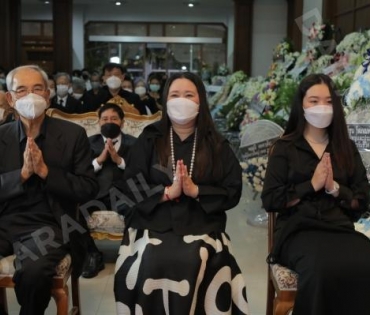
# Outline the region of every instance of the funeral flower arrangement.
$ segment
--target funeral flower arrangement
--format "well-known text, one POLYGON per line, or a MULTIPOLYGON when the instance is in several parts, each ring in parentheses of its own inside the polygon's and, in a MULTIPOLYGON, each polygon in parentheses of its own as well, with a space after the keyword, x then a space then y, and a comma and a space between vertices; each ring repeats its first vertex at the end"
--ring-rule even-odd
POLYGON ((354 80, 351 85, 348 92, 345 97, 345 101, 347 106, 349 110, 353 110, 358 107, 370 105, 370 67, 369 69, 370 61, 370 48, 367 50, 366 57, 361 66, 357 70, 354 76, 354 80))
POLYGON ((258 192, 262 192, 263 185, 267 166, 267 162, 268 158, 266 157, 258 157, 249 159, 245 162, 241 162, 240 164, 242 168, 243 172, 242 174, 243 182, 252 188, 253 191, 258 192))

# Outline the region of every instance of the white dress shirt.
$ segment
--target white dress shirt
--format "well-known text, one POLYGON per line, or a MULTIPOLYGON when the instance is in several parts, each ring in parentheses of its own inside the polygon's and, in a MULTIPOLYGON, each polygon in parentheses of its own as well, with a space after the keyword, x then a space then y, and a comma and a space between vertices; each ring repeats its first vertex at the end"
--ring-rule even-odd
MULTIPOLYGON (((120 133, 119 136, 116 138, 112 139, 113 144, 114 142, 114 147, 117 153, 121 145, 122 140, 122 136, 120 133)), ((97 172, 101 170, 102 169, 102 165, 101 165, 97 162, 97 158, 95 158, 92 163, 94 168, 94 171, 97 172)), ((121 169, 125 169, 126 165, 124 160, 121 156, 121 163, 116 166, 121 169)), ((106 143, 107 139, 102 135, 104 143, 106 143)))

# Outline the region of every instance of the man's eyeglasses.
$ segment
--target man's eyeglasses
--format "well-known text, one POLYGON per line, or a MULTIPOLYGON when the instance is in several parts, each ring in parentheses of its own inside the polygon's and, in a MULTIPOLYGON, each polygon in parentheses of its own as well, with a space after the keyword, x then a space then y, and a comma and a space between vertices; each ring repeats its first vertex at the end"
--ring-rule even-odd
POLYGON ((21 98, 29 94, 30 93, 39 94, 37 95, 43 96, 44 93, 46 89, 42 86, 36 86, 31 89, 23 88, 19 88, 15 90, 12 90, 12 92, 14 92, 17 98, 21 98))

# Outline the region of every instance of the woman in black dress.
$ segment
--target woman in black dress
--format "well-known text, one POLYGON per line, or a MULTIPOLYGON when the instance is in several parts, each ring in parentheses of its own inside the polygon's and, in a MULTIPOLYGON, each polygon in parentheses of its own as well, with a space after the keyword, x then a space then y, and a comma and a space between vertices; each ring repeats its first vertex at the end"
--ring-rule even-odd
POLYGON ((334 84, 328 76, 321 74, 314 74, 303 79, 299 86, 284 135, 275 143, 271 150, 261 199, 267 212, 278 212, 273 250, 269 257, 269 262, 282 264, 298 273, 298 288, 293 313, 295 315, 331 315, 346 314, 357 315, 370 314, 370 241, 366 236, 355 231, 353 223, 369 208, 369 185, 365 169, 356 146, 349 138, 342 105, 335 91, 334 84))
POLYGON ((248 314, 248 307, 245 284, 240 270, 230 249, 230 240, 225 232, 226 222, 226 211, 236 206, 240 199, 242 187, 241 168, 229 144, 215 129, 208 107, 204 85, 199 77, 191 73, 180 73, 171 77, 167 83, 164 92, 165 103, 162 120, 145 128, 132 149, 127 162, 124 181, 117 187, 124 193, 125 199, 118 208, 125 208, 126 227, 116 266, 114 289, 118 314, 174 314, 179 315, 248 314))

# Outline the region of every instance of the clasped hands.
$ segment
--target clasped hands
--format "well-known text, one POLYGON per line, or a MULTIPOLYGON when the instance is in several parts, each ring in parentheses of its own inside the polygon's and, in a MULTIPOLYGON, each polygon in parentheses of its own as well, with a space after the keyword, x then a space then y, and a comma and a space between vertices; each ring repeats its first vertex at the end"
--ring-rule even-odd
POLYGON ((33 138, 29 137, 28 136, 25 150, 23 156, 24 162, 21 171, 21 179, 23 183, 30 178, 34 174, 38 175, 40 178, 45 179, 48 174, 48 168, 43 159, 42 151, 38 147, 33 138))
MULTIPOLYGON (((318 164, 316 168, 313 176, 311 180, 312 185, 316 192, 317 191, 321 189, 324 188, 327 192, 332 191, 335 189, 335 183, 333 177, 333 173, 330 154, 331 153, 325 152, 321 160, 318 164)), ((338 192, 337 192, 333 194, 334 198, 338 196, 338 192)))
POLYGON ((188 173, 187 166, 183 162, 183 160, 178 160, 176 165, 175 178, 172 185, 169 188, 168 194, 170 199, 175 199, 179 197, 183 193, 187 196, 194 198, 197 198, 199 193, 199 188, 192 180, 188 173))
POLYGON ((107 159, 109 155, 115 164, 120 165, 122 161, 122 159, 117 152, 112 141, 112 139, 108 138, 106 141, 105 146, 102 152, 97 158, 97 160, 96 160, 99 165, 102 165, 107 159))

